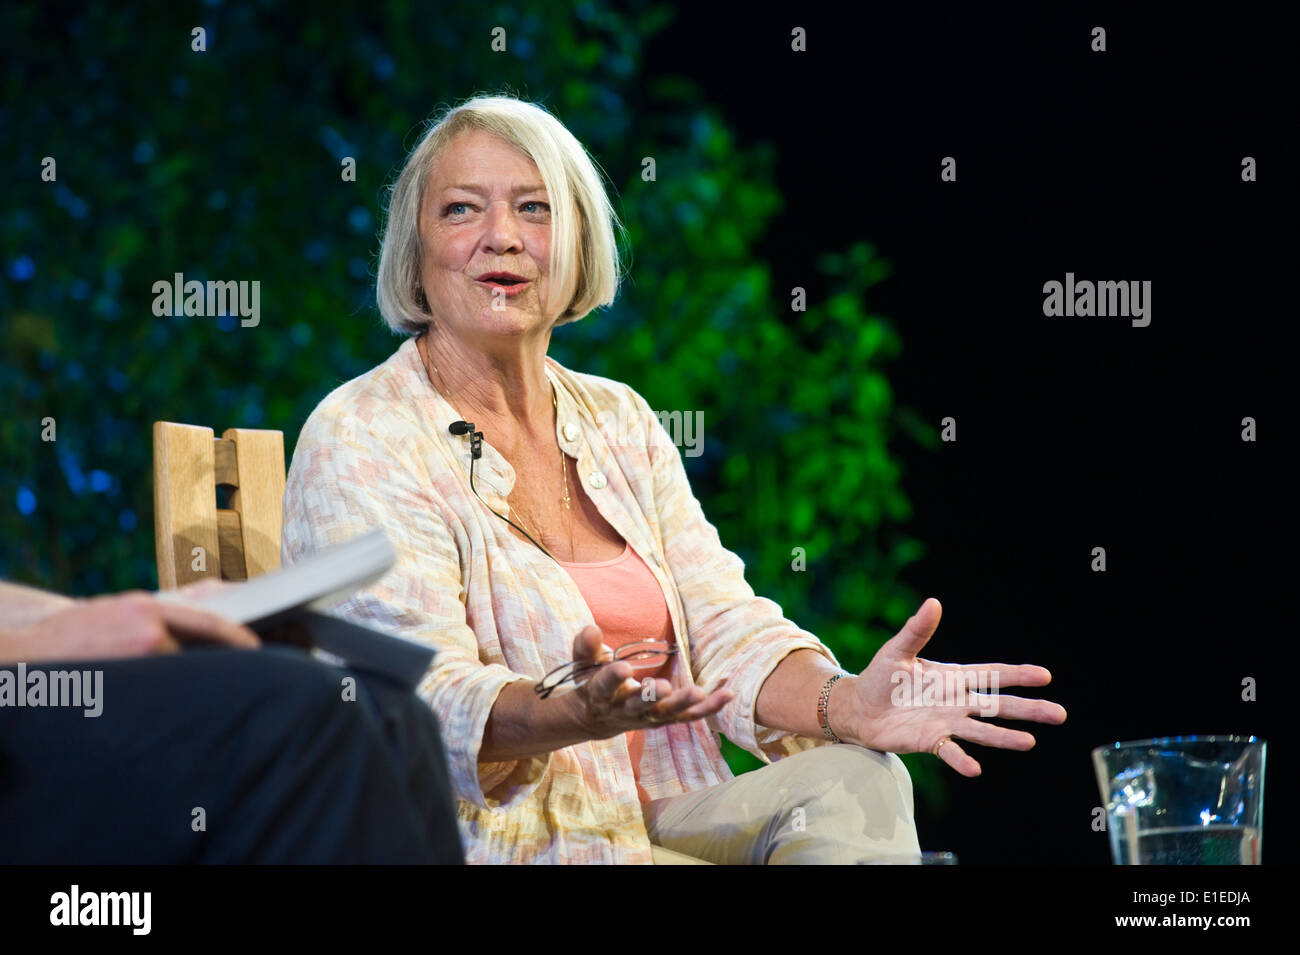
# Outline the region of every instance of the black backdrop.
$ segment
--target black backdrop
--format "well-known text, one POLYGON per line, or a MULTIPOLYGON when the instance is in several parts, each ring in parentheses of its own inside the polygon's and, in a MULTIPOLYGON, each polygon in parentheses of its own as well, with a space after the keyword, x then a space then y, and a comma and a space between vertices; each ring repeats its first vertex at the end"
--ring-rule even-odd
POLYGON ((959 10, 954 5, 874 4, 825 10, 799 6, 777 13, 730 5, 688 8, 647 50, 647 74, 673 70, 696 78, 745 140, 769 140, 779 148, 778 182, 787 203, 767 243, 780 289, 802 284, 820 293, 809 251, 870 238, 895 269, 869 302, 901 329, 905 350, 890 372, 897 398, 932 420, 955 417, 958 438, 936 455, 902 449, 917 534, 930 548, 909 582, 945 603, 944 619, 927 655, 939 660, 1034 662, 1054 671, 1049 695, 1071 712, 1064 727, 1037 729, 1038 747, 1028 754, 968 748, 984 765, 982 779, 954 779, 948 813, 919 813, 923 848, 955 850, 963 863, 1107 863, 1106 837, 1090 825, 1099 797, 1088 750, 1108 741, 1192 733, 1254 733, 1269 740, 1265 860, 1284 861, 1291 845, 1287 679, 1294 657, 1288 608, 1292 492, 1281 458, 1295 439, 1287 405, 1290 307, 1283 262, 1291 253, 1293 157, 1283 133, 1294 122, 1286 31, 1254 10, 1209 15, 1110 8, 959 10), (1050 318, 1043 316, 1043 283, 1076 279, 1152 281, 1150 326, 1119 318, 1050 318), (793 26, 807 28, 808 53, 789 51, 793 26), (940 182, 940 159, 956 157, 958 181, 940 182), (1240 179, 1245 155, 1258 161, 1258 182, 1240 179), (1107 29, 1107 52, 1089 49, 1096 25, 1107 29), (1240 440, 1246 416, 1257 419, 1259 441, 1240 440), (1091 571, 1091 551, 1106 548, 1107 572, 1091 571), (1241 699, 1246 677, 1256 680, 1257 701, 1241 699))

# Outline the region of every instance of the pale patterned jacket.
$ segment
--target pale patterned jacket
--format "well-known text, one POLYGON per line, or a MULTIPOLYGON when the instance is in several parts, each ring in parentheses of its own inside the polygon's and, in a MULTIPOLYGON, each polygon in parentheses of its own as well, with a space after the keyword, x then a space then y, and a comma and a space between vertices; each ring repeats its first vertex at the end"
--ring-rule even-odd
MULTIPOLYGON (((624 735, 581 743, 531 759, 480 764, 477 756, 492 705, 505 684, 522 679, 530 684, 571 658, 574 636, 594 619, 571 577, 535 546, 517 537, 470 492, 468 438, 447 432, 459 415, 430 383, 412 338, 387 361, 329 394, 306 421, 293 456, 284 503, 283 556, 286 564, 375 527, 384 527, 400 556, 392 572, 333 611, 437 648, 437 655, 417 691, 437 715, 445 741, 468 862, 651 863, 652 858, 624 735)), ((564 453, 576 459, 585 490, 603 516, 644 560, 663 590, 679 647, 670 679, 674 687, 696 683, 711 693, 724 679, 736 698, 709 719, 646 730, 641 783, 652 799, 713 786, 732 778, 714 734, 720 732, 767 763, 824 742, 756 724, 755 701, 765 679, 789 652, 808 647, 836 659, 815 637, 784 618, 778 604, 755 595, 744 579, 742 560, 724 548, 693 495, 678 450, 646 400, 624 383, 567 370, 548 357, 547 370, 558 399, 557 440, 564 453)), ((475 469, 475 488, 486 503, 504 515, 516 474, 486 436, 475 469)))

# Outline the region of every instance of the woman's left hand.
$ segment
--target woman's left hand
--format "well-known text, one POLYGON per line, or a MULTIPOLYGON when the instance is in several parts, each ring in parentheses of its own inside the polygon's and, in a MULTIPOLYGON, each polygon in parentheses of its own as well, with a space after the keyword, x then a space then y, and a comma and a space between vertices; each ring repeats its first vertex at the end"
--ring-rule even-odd
POLYGON ((1000 695, 1001 686, 1044 686, 1052 680, 1049 671, 1040 666, 995 664, 963 665, 936 663, 917 656, 937 630, 942 611, 939 601, 931 597, 878 652, 860 676, 843 679, 832 688, 829 724, 841 738, 884 753, 934 752, 962 776, 979 776, 981 765, 958 745, 957 738, 1001 749, 1029 750, 1037 742, 1030 733, 998 726, 977 717, 998 717, 1058 725, 1066 720, 1065 708, 1051 701, 1000 695))

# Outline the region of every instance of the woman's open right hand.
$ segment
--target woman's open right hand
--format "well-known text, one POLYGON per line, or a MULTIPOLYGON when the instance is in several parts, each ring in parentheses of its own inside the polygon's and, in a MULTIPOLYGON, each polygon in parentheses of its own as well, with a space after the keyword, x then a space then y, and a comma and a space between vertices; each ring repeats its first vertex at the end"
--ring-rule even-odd
POLYGON ((609 738, 627 731, 704 718, 717 712, 735 696, 730 689, 720 688, 709 694, 696 685, 674 690, 668 680, 658 678, 645 684, 635 679, 633 666, 625 661, 607 662, 613 659, 611 649, 603 644, 601 630, 593 625, 585 628, 575 637, 573 657, 577 663, 606 663, 574 691, 566 695, 576 709, 579 722, 593 739, 609 738))

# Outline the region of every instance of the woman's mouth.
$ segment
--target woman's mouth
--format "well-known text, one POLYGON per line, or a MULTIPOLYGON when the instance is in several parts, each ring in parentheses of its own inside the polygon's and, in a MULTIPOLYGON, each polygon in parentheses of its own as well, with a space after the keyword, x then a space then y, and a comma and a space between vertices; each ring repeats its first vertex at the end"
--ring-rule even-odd
POLYGON ((519 294, 527 288, 530 282, 522 277, 508 273, 490 273, 479 277, 476 281, 486 286, 494 292, 499 291, 508 297, 519 294))

